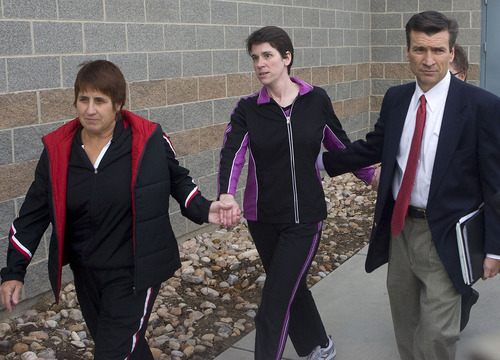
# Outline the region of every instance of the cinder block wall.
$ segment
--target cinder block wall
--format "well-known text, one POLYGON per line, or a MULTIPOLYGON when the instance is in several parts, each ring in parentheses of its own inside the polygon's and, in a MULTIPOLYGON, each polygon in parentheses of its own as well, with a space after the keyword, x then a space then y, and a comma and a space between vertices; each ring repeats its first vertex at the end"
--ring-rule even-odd
MULTIPOLYGON (((412 79, 404 57, 404 24, 413 13, 429 9, 444 11, 457 18, 462 29, 458 41, 468 49, 473 66, 472 77, 478 79, 481 0, 252 0, 2 0, 0 16, 0 267, 4 266, 10 225, 18 212, 33 176, 35 166, 42 149, 41 137, 75 116, 72 86, 80 63, 92 59, 108 59, 121 67, 128 83, 127 109, 161 124, 176 148, 181 163, 189 169, 206 197, 216 197, 218 158, 224 129, 238 99, 259 89, 261 85, 254 76, 251 62, 244 48, 244 40, 253 30, 266 25, 282 26, 291 36, 296 50, 292 75, 325 88, 332 99, 334 107, 351 139, 363 137, 375 121, 383 94, 388 87, 412 79)), ((49 231, 42 240, 29 269, 23 296, 29 298, 49 290, 46 268, 49 231)), ((176 236, 183 236, 201 228, 183 218, 175 201, 171 205, 171 218, 176 236)), ((71 276, 65 270, 65 280, 71 276)))
POLYGON ((415 80, 406 61, 406 48, 405 25, 412 15, 419 12, 429 10, 439 11, 458 21, 459 25, 459 34, 456 42, 463 46, 467 52, 470 65, 467 81, 479 86, 479 69, 481 45, 481 8, 482 0, 420 0, 416 1, 396 0, 371 0, 371 60, 370 71, 371 87, 370 108, 372 125, 376 122, 384 94, 389 87, 415 80))
MULTIPOLYGON (((241 1, 185 0, 2 0, 0 24, 0 265, 4 265, 10 225, 17 213, 32 179, 35 166, 42 149, 41 137, 74 117, 72 86, 80 63, 90 59, 108 59, 121 67, 128 83, 128 109, 161 124, 176 148, 181 163, 190 169, 205 196, 212 198, 216 197, 218 158, 224 129, 238 99, 259 89, 260 85, 254 76, 251 62, 244 48, 244 40, 253 30, 266 25, 282 26, 291 36, 296 50, 293 75, 326 88, 348 132, 355 138, 367 132, 369 125, 370 73, 370 0, 322 0, 241 1)), ((24 297, 29 298, 48 289, 46 265, 49 234, 42 239, 28 272, 24 297)), ((181 216, 178 205, 173 201, 171 217, 176 235, 180 236, 199 229, 181 216)))

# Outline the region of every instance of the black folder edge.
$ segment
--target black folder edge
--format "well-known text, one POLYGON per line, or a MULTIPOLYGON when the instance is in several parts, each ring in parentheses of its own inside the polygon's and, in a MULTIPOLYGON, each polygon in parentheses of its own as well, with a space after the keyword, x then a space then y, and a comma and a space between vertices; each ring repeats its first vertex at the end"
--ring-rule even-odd
POLYGON ((457 242, 462 273, 465 284, 470 285, 474 284, 483 274, 474 274, 473 268, 482 269, 482 264, 473 264, 471 259, 478 261, 482 258, 483 262, 485 255, 483 252, 481 257, 471 256, 467 233, 467 226, 470 222, 479 220, 483 222, 480 226, 482 230, 482 234, 475 234, 481 236, 481 244, 484 244, 484 229, 483 206, 485 204, 481 204, 478 209, 466 215, 459 220, 456 225, 457 242))

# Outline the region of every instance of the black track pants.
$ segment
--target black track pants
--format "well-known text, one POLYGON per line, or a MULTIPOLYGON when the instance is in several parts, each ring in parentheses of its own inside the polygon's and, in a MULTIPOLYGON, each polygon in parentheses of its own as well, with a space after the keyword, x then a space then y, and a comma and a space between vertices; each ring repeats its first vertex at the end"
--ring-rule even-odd
POLYGON ((159 290, 159 285, 140 292, 134 293, 133 269, 99 270, 72 266, 76 290, 81 309, 88 328, 95 342, 94 360, 122 360, 127 359, 154 360, 144 336, 153 305, 159 290))
POLYGON ((266 271, 266 279, 258 314, 255 319, 256 329, 255 360, 281 360, 288 334, 299 356, 306 356, 318 345, 325 346, 329 341, 320 316, 311 293, 306 284, 306 276, 318 247, 320 239, 322 223, 304 224, 266 224, 252 221, 248 221, 249 229, 266 271))

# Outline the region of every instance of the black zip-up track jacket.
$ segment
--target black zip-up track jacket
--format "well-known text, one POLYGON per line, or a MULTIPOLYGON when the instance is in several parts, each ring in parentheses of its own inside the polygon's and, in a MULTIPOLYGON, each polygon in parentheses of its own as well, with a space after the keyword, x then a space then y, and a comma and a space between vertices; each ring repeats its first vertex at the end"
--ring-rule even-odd
MULTIPOLYGON (((350 141, 334 112, 330 98, 324 89, 312 86, 296 78, 290 78, 299 85, 299 95, 294 101, 288 114, 268 95, 265 86, 258 92, 245 98, 240 99, 231 116, 230 122, 226 129, 221 155, 219 174, 219 194, 235 194, 240 174, 245 163, 245 155, 248 148, 248 173, 243 206, 244 217, 249 220, 271 223, 310 223, 320 221, 326 218, 326 206, 320 173, 316 162, 322 146, 329 150, 336 150, 349 145, 350 141)), ((367 183, 371 181, 374 169, 369 167, 353 172, 356 176, 367 183)))
MULTIPOLYGON (((158 284, 172 276, 180 266, 178 247, 169 219, 169 200, 170 194, 179 202, 182 214, 198 224, 208 221, 208 213, 211 202, 201 196, 197 187, 189 176, 189 171, 179 165, 169 138, 163 134, 161 127, 126 110, 122 110, 122 116, 125 126, 131 126, 133 136, 132 145, 132 180, 131 184, 133 217, 134 271, 135 289, 139 291, 158 284)), ((13 280, 23 281, 28 266, 48 225, 52 222, 53 228, 50 244, 48 266, 51 285, 57 301, 60 293, 62 268, 67 262, 65 251, 66 191, 66 180, 71 146, 75 132, 81 125, 77 118, 42 138, 45 147, 37 166, 34 180, 29 189, 19 215, 13 222, 9 236, 9 246, 7 256, 7 266, 1 270, 2 281, 13 280)))

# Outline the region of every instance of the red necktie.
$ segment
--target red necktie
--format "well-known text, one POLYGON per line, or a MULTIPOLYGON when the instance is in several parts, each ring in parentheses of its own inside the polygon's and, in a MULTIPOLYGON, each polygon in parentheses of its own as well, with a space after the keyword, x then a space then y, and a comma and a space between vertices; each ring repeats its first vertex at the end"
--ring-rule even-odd
POLYGON ((415 128, 406 167, 401 185, 395 203, 391 223, 392 233, 394 237, 402 231, 407 213, 412 190, 415 178, 416 171, 420 150, 422 138, 426 117, 426 100, 424 95, 421 95, 420 100, 420 105, 417 111, 415 128))

